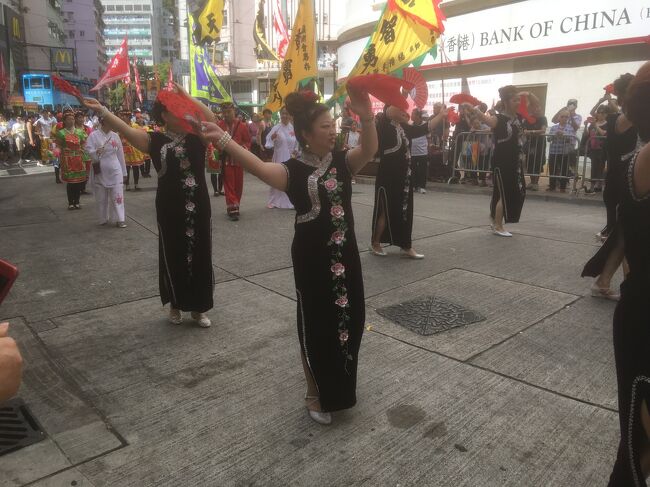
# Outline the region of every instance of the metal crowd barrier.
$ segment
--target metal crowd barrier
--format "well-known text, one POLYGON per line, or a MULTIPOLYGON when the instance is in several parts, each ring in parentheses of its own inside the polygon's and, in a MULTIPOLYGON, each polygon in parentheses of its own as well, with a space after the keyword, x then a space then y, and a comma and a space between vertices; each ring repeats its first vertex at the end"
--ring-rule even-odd
MULTIPOLYGON (((525 176, 532 177, 549 177, 549 188, 564 189, 570 186, 572 194, 578 194, 577 182, 580 178, 578 150, 579 139, 573 135, 556 135, 547 134, 524 136, 522 160, 525 176)), ((454 136, 450 150, 453 155, 452 163, 454 172, 448 180, 448 184, 457 183, 463 179, 473 181, 480 179, 485 179, 486 175, 492 172, 492 160, 494 152, 494 141, 493 134, 489 132, 465 132, 454 136)), ((582 169, 584 178, 584 161, 582 169)))
POLYGON ((586 193, 592 193, 596 189, 603 190, 605 184, 606 164, 607 160, 605 144, 606 140, 606 136, 590 136, 586 141, 584 149, 584 156, 582 164, 581 181, 581 185, 578 191, 582 190, 586 193), (587 170, 589 167, 589 174, 587 178, 587 170), (586 187, 589 182, 590 188, 586 187))

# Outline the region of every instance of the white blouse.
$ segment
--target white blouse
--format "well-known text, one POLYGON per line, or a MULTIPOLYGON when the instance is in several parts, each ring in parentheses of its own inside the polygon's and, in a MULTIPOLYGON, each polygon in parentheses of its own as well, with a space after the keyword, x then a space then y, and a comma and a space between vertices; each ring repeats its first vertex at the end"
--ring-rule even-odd
POLYGON ((119 136, 115 132, 111 131, 107 133, 100 129, 92 132, 88 138, 85 145, 85 149, 94 162, 100 161, 100 172, 96 175, 93 169, 91 172, 92 183, 106 187, 112 187, 122 183, 124 178, 127 174, 122 143, 119 136))
POLYGON ((284 162, 290 159, 297 150, 297 139, 296 139, 293 125, 289 122, 286 126, 280 123, 272 127, 266 138, 266 143, 265 145, 267 149, 274 149, 272 160, 272 162, 284 162), (272 138, 275 133, 278 136, 273 140, 272 138))

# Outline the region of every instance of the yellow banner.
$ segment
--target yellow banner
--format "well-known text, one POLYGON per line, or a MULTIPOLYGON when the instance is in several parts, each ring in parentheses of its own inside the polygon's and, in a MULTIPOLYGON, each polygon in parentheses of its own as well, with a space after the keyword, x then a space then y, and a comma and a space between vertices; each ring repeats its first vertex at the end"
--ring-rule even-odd
POLYGON ((400 9, 407 16, 409 16, 426 27, 437 30, 441 34, 444 30, 442 22, 445 18, 438 6, 439 0, 388 0, 388 7, 393 13, 396 9, 400 9))
POLYGON ((224 0, 206 0, 204 7, 199 12, 195 18, 196 22, 196 39, 197 45, 202 46, 208 43, 219 41, 223 22, 224 0))
MULTIPOLYGON (((388 74, 408 65, 414 60, 431 50, 435 45, 440 34, 437 29, 425 27, 422 23, 407 15, 400 9, 392 10, 386 6, 374 32, 357 63, 348 75, 348 78, 360 75, 381 73, 388 74)), ((343 95, 346 90, 344 82, 332 97, 336 99, 343 95)), ((439 22, 440 26, 442 21, 436 17, 432 19, 426 19, 430 22, 439 22)))
POLYGON ((297 90, 300 82, 310 78, 316 78, 318 74, 315 23, 315 19, 313 11, 313 0, 300 0, 300 2, 292 30, 291 38, 288 49, 277 79, 272 88, 265 106, 275 112, 279 111, 284 103, 284 99, 288 94, 297 90))

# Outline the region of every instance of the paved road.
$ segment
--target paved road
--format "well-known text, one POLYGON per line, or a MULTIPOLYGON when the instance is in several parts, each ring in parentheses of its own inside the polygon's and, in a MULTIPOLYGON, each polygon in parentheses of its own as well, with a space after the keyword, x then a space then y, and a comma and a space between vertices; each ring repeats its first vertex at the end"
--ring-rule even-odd
MULTIPOLYGON (((200 329, 188 321, 178 328, 166 323, 157 290, 157 235, 153 207, 155 179, 144 180, 144 191, 126 193, 128 229, 97 227, 91 197, 82 197, 83 210, 68 212, 64 188, 47 175, 0 179, 0 256, 19 265, 22 275, 0 310, 0 318, 9 319, 27 360, 24 384, 20 392, 47 433, 47 440, 0 458, 0 485, 77 486, 566 486, 605 485, 615 454, 618 433, 611 325, 614 304, 588 297, 590 282, 579 277, 582 264, 597 249, 593 236, 605 223, 602 207, 529 199, 513 239, 496 238, 487 231, 487 195, 435 192, 416 196, 415 247, 427 257, 419 262, 400 259, 395 250, 385 259, 361 252, 367 295, 367 329, 361 349, 357 408, 335 415, 335 425, 325 428, 310 421, 303 408, 304 385, 295 328, 295 298, 289 252, 293 221, 292 212, 265 209, 266 187, 247 177, 241 220, 235 224, 225 219, 223 198, 213 198, 213 256, 217 283, 211 329, 200 329), (378 314, 377 309, 430 295, 465 307, 481 315, 485 320, 429 336, 415 334, 378 314)), ((360 248, 368 248, 373 186, 355 185, 354 208, 360 248)))

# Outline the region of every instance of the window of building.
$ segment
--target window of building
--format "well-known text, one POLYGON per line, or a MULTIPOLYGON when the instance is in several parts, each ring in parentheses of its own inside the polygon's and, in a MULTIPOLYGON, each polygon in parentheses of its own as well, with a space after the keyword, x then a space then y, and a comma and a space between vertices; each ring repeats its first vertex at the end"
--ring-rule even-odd
POLYGON ((232 84, 232 89, 233 93, 252 93, 252 80, 235 80, 232 84))
POLYGON ((71 30, 69 31, 68 32, 68 37, 72 39, 76 38, 75 37, 75 31, 71 30))
POLYGON ((123 11, 124 9, 123 5, 116 5, 115 8, 116 11, 123 11))
POLYGON ((134 5, 133 7, 134 11, 142 11, 142 5, 134 5))
POLYGON ((276 81, 273 79, 259 79, 259 87, 258 102, 263 102, 268 98, 271 88, 276 81))
POLYGON ((223 12, 223 25, 226 26, 228 25, 228 15, 227 17, 228 12, 229 11, 225 10, 223 12))
POLYGON ((85 31, 81 30, 79 32, 79 36, 82 37, 86 36, 85 35, 85 31))
POLYGON ((107 11, 113 11, 115 10, 115 6, 113 5, 107 5, 106 8, 107 11))
POLYGON ((149 5, 144 5, 142 6, 144 11, 149 11, 151 10, 151 6, 149 5))
POLYGON ((125 10, 126 11, 133 11, 133 6, 131 5, 126 5, 124 6, 125 10))

